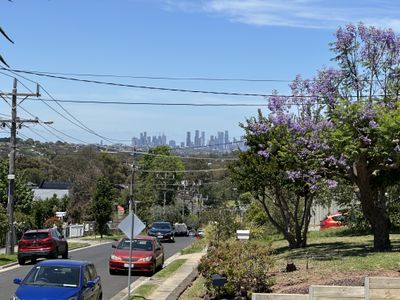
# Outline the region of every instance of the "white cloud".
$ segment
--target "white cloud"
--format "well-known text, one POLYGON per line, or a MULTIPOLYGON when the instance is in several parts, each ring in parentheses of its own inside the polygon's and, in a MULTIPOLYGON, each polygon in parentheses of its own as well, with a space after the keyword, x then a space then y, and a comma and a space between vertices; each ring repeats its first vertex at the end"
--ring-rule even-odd
POLYGON ((369 25, 373 25, 381 27, 392 27, 395 31, 400 31, 400 19, 397 14, 400 8, 400 2, 387 0, 365 0, 361 1, 357 0, 247 0, 200 0, 195 2, 188 0, 166 0, 166 5, 171 9, 176 9, 188 12, 200 12, 214 14, 224 17, 233 22, 237 22, 250 25, 261 26, 274 26, 327 29, 331 29, 347 23, 354 23, 363 22, 369 25))

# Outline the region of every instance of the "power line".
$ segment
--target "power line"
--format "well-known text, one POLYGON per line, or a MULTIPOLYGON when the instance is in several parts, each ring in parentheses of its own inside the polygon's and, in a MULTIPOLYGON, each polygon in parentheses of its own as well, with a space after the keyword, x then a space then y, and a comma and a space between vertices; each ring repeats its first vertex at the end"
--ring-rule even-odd
MULTIPOLYGON (((38 76, 71 81, 106 85, 124 87, 142 89, 176 92, 191 93, 220 95, 231 96, 258 97, 268 97, 277 96, 291 98, 321 98, 321 96, 315 95, 284 95, 270 94, 256 93, 234 92, 216 91, 200 90, 188 89, 176 88, 162 87, 142 85, 137 85, 95 80, 83 79, 72 77, 53 75, 48 73, 33 71, 12 69, 0 67, 0 69, 8 71, 14 73, 23 73, 38 76)), ((356 95, 347 95, 347 97, 352 98, 360 98, 356 95)), ((377 95, 371 95, 375 97, 390 96, 388 95, 377 95)), ((310 80, 318 82, 322 80, 310 80)), ((293 105, 297 105, 294 102, 293 105)), ((369 96, 365 97, 368 98, 369 96)))
POLYGON ((45 101, 50 102, 55 101, 63 103, 89 104, 112 105, 137 105, 160 106, 183 106, 206 107, 255 107, 268 106, 267 103, 211 103, 194 103, 182 102, 184 103, 176 102, 129 102, 123 101, 101 100, 86 100, 64 99, 54 99, 38 98, 37 100, 29 99, 31 101, 45 101))
POLYGON ((188 89, 184 89, 161 87, 141 85, 136 85, 119 83, 103 81, 83 79, 73 77, 59 76, 49 74, 33 72, 33 71, 18 70, 14 69, 8 69, 0 66, 0 69, 5 70, 10 72, 14 72, 28 74, 45 77, 65 80, 72 81, 89 83, 105 85, 124 87, 133 88, 165 91, 176 92, 195 93, 204 94, 225 95, 229 96, 264 97, 273 96, 268 94, 254 93, 225 92, 219 91, 194 90, 188 89))
POLYGON ((127 75, 105 74, 83 73, 69 73, 55 72, 41 71, 29 70, 32 72, 43 74, 57 75, 66 76, 89 77, 97 77, 122 78, 139 79, 160 80, 183 81, 232 81, 255 82, 292 82, 292 80, 278 79, 264 79, 242 78, 229 78, 197 77, 183 77, 161 76, 143 76, 127 75))
MULTIPOLYGON (((85 131, 97 136, 111 143, 113 143, 113 141, 117 141, 122 142, 129 141, 131 140, 122 140, 109 138, 101 135, 97 133, 93 130, 88 127, 79 120, 74 116, 59 103, 58 102, 43 86, 36 82, 32 80, 21 75, 17 74, 14 71, 5 69, 13 74, 33 83, 40 85, 43 90, 54 102, 61 107, 63 111, 67 113, 72 119, 73 119, 80 124, 76 123, 65 116, 51 106, 46 103, 47 102, 41 101, 52 110, 71 123, 85 131)), ((21 82, 22 85, 29 90, 30 90, 28 87, 21 82)), ((4 74, 8 76, 10 75, 6 74, 4 74)), ((5 73, 0 72, 3 74, 5 73)))

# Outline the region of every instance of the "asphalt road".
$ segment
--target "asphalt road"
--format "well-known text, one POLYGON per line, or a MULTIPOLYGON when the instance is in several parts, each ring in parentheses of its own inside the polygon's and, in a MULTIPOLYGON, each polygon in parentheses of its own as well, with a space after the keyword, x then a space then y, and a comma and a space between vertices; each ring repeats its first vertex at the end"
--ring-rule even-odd
MULTIPOLYGON (((108 266, 108 259, 111 253, 112 248, 111 247, 112 243, 107 243, 96 246, 76 250, 70 252, 69 257, 71 259, 84 260, 92 261, 94 264, 98 273, 101 277, 103 288, 103 299, 108 300, 122 290, 127 287, 128 279, 128 274, 114 275, 109 275, 108 266)), ((9 300, 11 296, 18 287, 12 282, 14 278, 19 277, 23 278, 34 265, 28 263, 28 265, 12 267, 0 273, 0 300, 9 300)), ((163 243, 165 254, 165 260, 190 244, 194 241, 194 237, 176 237, 176 243, 163 243)), ((144 274, 135 274, 132 278, 132 282, 142 276, 147 276, 144 274)))

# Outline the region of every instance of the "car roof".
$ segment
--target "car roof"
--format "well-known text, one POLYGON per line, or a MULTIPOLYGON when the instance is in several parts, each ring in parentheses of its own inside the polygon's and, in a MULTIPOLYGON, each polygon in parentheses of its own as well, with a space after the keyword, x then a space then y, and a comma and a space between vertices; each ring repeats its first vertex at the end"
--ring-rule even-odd
POLYGON ((48 232, 52 230, 52 228, 48 228, 46 229, 34 229, 26 231, 25 233, 31 233, 44 232, 48 232))
MULTIPOLYGON (((139 236, 134 237, 134 239, 145 240, 155 240, 156 238, 152 236, 151 236, 137 235, 139 236)), ((129 240, 129 238, 127 237, 125 237, 121 240, 129 240)))
POLYGON ((151 223, 153 224, 172 224, 170 222, 166 221, 157 221, 155 222, 151 223))
POLYGON ((89 264, 91 264, 91 262, 87 261, 74 260, 66 259, 52 259, 48 260, 43 260, 36 264, 38 266, 51 266, 70 267, 78 267, 83 266, 89 264))

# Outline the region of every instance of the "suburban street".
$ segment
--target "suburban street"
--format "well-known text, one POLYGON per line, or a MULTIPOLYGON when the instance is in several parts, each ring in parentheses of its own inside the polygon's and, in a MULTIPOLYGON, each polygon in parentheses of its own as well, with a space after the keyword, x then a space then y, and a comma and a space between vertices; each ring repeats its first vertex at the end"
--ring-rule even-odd
MULTIPOLYGON (((71 259, 92 261, 94 264, 98 273, 101 277, 103 289, 103 299, 106 300, 111 298, 121 290, 127 287, 127 282, 128 278, 127 274, 115 275, 110 275, 108 269, 108 259, 110 255, 112 243, 106 243, 99 245, 75 250, 70 252, 69 258, 71 259)), ((13 282, 14 277, 24 277, 32 267, 32 264, 26 264, 28 265, 13 267, 0 273, 0 296, 2 300, 10 299, 10 297, 15 291, 17 287, 13 282)), ((176 237, 176 243, 163 243, 165 254, 165 259, 170 257, 193 242, 195 240, 191 237, 176 237)), ((141 276, 148 276, 144 274, 138 274, 132 277, 132 281, 136 280, 141 276)))

